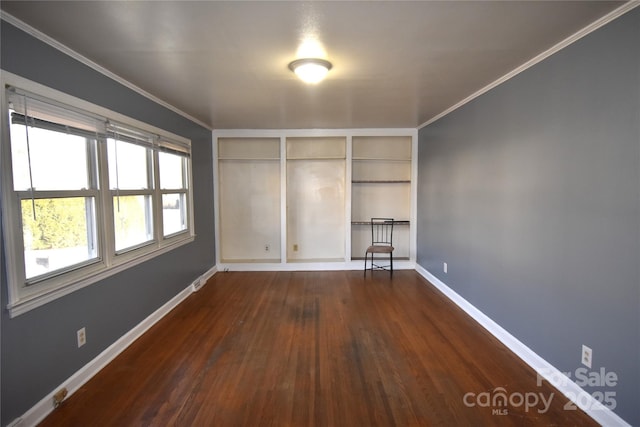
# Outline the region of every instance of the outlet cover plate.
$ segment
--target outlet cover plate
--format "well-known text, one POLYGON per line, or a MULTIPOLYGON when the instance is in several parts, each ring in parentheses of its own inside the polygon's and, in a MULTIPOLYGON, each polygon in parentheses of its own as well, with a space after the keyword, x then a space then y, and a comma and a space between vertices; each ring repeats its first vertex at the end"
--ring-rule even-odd
POLYGON ((78 348, 79 348, 86 344, 86 331, 85 327, 84 327, 77 331, 77 344, 78 348))
POLYGON ((582 350, 581 363, 587 367, 590 368, 592 367, 592 349, 586 345, 582 345, 582 350))

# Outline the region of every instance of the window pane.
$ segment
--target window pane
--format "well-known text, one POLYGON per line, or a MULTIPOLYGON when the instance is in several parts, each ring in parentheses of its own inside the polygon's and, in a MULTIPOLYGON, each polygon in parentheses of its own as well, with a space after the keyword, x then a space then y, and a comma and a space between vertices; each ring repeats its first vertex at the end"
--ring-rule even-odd
POLYGON ((184 181, 183 164, 184 166, 184 157, 177 155, 163 152, 159 152, 159 159, 160 187, 163 189, 179 189, 186 188, 184 181))
POLYGON ((151 196, 140 195, 138 196, 127 196, 113 197, 114 212, 115 244, 116 251, 118 251, 136 246, 153 240, 153 231, 151 201, 151 196))
POLYGON ((187 229, 186 212, 186 198, 184 194, 165 194, 162 196, 163 208, 163 231, 164 237, 187 229))
POLYGON ((95 238, 95 218, 94 199, 90 197, 73 197, 69 198, 37 199, 33 203, 31 199, 21 200, 26 278, 31 278, 93 259, 97 257, 95 238), (32 210, 35 203, 35 218, 32 210))
POLYGON ((33 187, 37 190, 73 190, 89 188, 87 153, 87 139, 83 137, 39 128, 29 127, 15 123, 10 125, 14 188, 17 192, 27 190, 31 187, 30 170, 33 181, 33 187), (29 145, 27 145, 27 129, 29 145))
POLYGON ((133 190, 150 188, 149 183, 149 162, 148 149, 138 145, 112 139, 108 139, 108 161, 110 189, 129 189, 133 190))

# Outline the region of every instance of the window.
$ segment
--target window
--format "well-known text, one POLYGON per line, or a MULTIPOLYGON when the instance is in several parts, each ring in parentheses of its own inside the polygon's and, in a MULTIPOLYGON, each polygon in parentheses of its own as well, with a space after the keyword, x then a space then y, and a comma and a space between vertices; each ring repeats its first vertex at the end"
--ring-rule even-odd
POLYGON ((153 210, 152 206, 153 186, 152 150, 148 147, 152 143, 142 135, 137 136, 125 136, 122 129, 112 128, 110 132, 111 137, 107 139, 108 155, 110 196, 112 201, 115 236, 115 249, 117 253, 144 245, 153 241, 154 237, 153 226, 153 210))
MULTIPOLYGON (((190 141, 114 113, 112 119, 104 109, 40 87, 56 97, 46 97, 5 84, 4 98, 6 123, 3 130, 2 147, 2 203, 8 265, 10 312, 13 316, 163 252, 177 245, 193 241, 192 206, 190 187, 190 141)), ((24 86, 39 86, 20 79, 24 86)))
POLYGON ((188 190, 187 159, 183 154, 167 152, 159 152, 159 165, 160 185, 162 194, 163 224, 163 235, 166 237, 186 230, 187 226, 187 206, 186 208, 188 190))
POLYGON ((12 93, 9 99, 9 120, 13 178, 13 189, 18 205, 21 226, 23 263, 25 284, 30 285, 56 272, 63 272, 75 266, 98 260, 99 256, 96 225, 97 176, 96 149, 98 136, 98 123, 91 118, 68 113, 63 109, 39 100, 12 93))

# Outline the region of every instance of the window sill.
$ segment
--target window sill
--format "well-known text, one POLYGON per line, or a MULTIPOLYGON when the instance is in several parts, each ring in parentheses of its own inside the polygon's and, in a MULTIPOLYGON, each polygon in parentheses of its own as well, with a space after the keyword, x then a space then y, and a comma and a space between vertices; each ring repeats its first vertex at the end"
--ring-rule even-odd
POLYGON ((50 289, 45 289, 39 292, 21 297, 7 306, 10 317, 13 318, 57 299, 130 268, 184 245, 191 243, 195 240, 195 236, 191 235, 183 239, 178 240, 137 257, 92 273, 78 280, 75 280, 67 284, 50 289))

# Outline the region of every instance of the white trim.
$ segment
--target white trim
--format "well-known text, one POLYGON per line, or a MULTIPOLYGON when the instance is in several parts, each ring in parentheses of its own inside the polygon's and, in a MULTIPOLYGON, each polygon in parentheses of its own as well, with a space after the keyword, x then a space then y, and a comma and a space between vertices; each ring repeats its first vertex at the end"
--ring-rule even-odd
POLYGON ((527 364, 535 370, 537 374, 545 379, 560 391, 566 397, 593 419, 604 426, 631 426, 608 408, 604 406, 564 374, 540 356, 453 290, 435 276, 420 265, 416 264, 416 271, 454 303, 463 310, 527 364))
POLYGON ((353 147, 353 136, 347 135, 345 143, 346 165, 345 172, 345 187, 344 199, 345 205, 344 214, 345 228, 344 251, 344 262, 350 262, 352 255, 352 243, 351 239, 352 235, 352 185, 353 161, 352 157, 353 147))
MULTIPOLYGON (((287 261, 288 251, 288 241, 287 216, 288 212, 287 207, 287 179, 286 156, 286 136, 280 136, 280 160, 279 158, 280 166, 280 246, 281 250, 280 259, 280 263, 284 265, 287 261)), ((216 220, 220 221, 220 217, 216 217, 216 220)))
POLYGON ((4 11, 0 11, 0 18, 6 22, 12 25, 61 52, 116 82, 154 102, 209 130, 212 129, 211 125, 205 123, 146 91, 100 65, 94 62, 56 40, 38 30, 4 11))
MULTIPOLYGON (((355 270, 363 270, 364 264, 364 259, 362 260, 356 260, 345 262, 340 261, 330 262, 315 262, 311 261, 305 262, 267 263, 223 262, 217 265, 220 271, 332 271, 355 270)), ((415 269, 415 263, 410 260, 401 260, 399 261, 394 258, 394 270, 411 270, 415 269)))
MULTIPOLYGON (((54 410, 53 403, 53 395, 62 388, 66 388, 68 392, 67 398, 75 392, 121 353, 160 320, 181 303, 194 291, 193 286, 189 285, 172 298, 112 344, 101 353, 57 387, 24 414, 9 424, 13 427, 28 427, 35 426, 54 410)), ((216 265, 201 275, 196 281, 201 281, 202 285, 217 272, 216 265)))
POLYGON ((412 262, 415 263, 417 259, 417 204, 418 182, 418 131, 414 130, 412 137, 411 171, 410 204, 411 202, 410 210, 410 230, 409 253, 409 257, 412 262))
POLYGON ((418 131, 419 130, 431 124, 475 99, 499 85, 509 80, 524 71, 532 67, 584 37, 640 5, 639 0, 631 0, 592 23, 538 55, 484 87, 443 111, 417 127, 418 131))
POLYGON ((218 153, 218 141, 214 133, 212 133, 212 154, 211 158, 212 166, 212 173, 213 195, 214 215, 211 219, 214 223, 214 248, 216 265, 220 265, 220 233, 219 220, 220 216, 219 197, 219 176, 218 153))
POLYGON ((202 274, 199 278, 203 283, 202 282, 203 286, 209 279, 215 275, 218 271, 217 265, 211 268, 202 274))
POLYGON ((215 266, 210 269, 201 275, 192 282, 191 289, 192 287, 192 292, 195 292, 201 289, 213 275, 217 273, 217 266, 215 266))
POLYGON ((305 137, 321 137, 376 136, 413 136, 418 134, 416 128, 347 128, 343 129, 219 129, 212 131, 214 140, 218 138, 229 137, 247 138, 252 137, 278 137, 282 138, 305 137))

